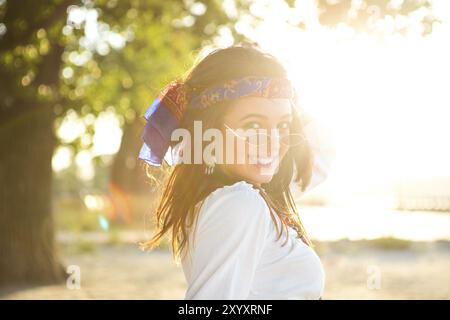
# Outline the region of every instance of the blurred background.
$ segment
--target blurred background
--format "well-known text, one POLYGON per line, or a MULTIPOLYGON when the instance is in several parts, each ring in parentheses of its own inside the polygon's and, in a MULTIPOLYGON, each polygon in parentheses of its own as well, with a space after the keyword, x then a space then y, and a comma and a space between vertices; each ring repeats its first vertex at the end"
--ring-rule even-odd
POLYGON ((443 0, 308 0, 288 1, 212 0, 52 1, 0 0, 0 299, 183 299, 186 286, 181 267, 173 262, 167 240, 155 251, 142 252, 136 243, 153 235, 153 212, 162 186, 149 179, 137 157, 142 141, 143 113, 161 88, 175 77, 185 73, 196 59, 216 48, 235 44, 243 40, 254 41, 284 62, 300 94, 303 107, 332 132, 337 153, 327 180, 305 194, 297 194, 300 214, 326 270, 325 299, 450 299, 450 265, 450 86, 450 2, 443 0))

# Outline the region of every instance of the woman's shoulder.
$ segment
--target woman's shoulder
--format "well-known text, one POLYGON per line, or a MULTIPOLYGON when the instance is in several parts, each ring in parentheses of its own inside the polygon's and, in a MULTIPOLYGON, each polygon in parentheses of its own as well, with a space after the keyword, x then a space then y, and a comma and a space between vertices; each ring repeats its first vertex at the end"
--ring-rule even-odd
POLYGON ((252 194, 254 195, 259 194, 259 189, 258 189, 250 183, 244 180, 242 180, 230 185, 226 185, 218 188, 212 191, 208 196, 208 198, 218 197, 222 197, 226 195, 228 195, 240 193, 247 193, 252 194))
POLYGON ((213 203, 220 202, 230 201, 235 204, 239 206, 246 205, 259 205, 265 202, 260 193, 260 190, 247 181, 242 180, 235 183, 231 185, 226 185, 216 189, 209 194, 205 199, 205 202, 213 203))
POLYGON ((269 217, 268 211, 268 207, 264 199, 261 195, 259 190, 251 184, 245 181, 240 181, 230 185, 228 185, 218 188, 210 193, 203 202, 199 214, 199 218, 203 220, 229 220, 238 219, 242 222, 251 219, 259 219, 269 217))

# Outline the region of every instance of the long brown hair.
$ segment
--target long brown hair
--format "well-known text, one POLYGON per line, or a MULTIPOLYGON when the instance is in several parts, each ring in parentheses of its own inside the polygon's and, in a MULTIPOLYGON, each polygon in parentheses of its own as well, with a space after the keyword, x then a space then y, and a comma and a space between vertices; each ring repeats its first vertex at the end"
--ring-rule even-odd
MULTIPOLYGON (((180 163, 169 170, 163 193, 156 211, 156 224, 159 231, 149 240, 140 244, 144 249, 152 248, 158 245, 165 234, 171 232, 171 239, 172 251, 176 259, 187 245, 191 228, 195 221, 199 211, 197 204, 201 203, 211 192, 226 185, 230 185, 238 181, 216 169, 212 175, 204 175, 204 164, 188 164, 180 163)), ((256 76, 287 77, 287 72, 280 62, 272 55, 264 52, 256 46, 236 45, 227 48, 217 49, 213 51, 194 65, 183 80, 189 91, 202 89, 220 82, 234 78, 252 75, 256 76)), ((310 181, 312 169, 312 156, 309 145, 305 144, 290 147, 280 164, 279 169, 270 182, 257 187, 269 207, 271 216, 278 233, 278 239, 281 238, 283 230, 287 232, 288 225, 294 228, 299 236, 311 246, 311 242, 300 220, 289 186, 292 180, 299 184, 300 189, 304 191, 310 181), (279 217, 282 223, 282 231, 279 227, 275 215, 279 217)), ((223 119, 228 103, 220 103, 210 108, 200 109, 187 109, 180 127, 187 129, 193 135, 193 121, 202 121, 203 128, 217 128, 223 119)), ((293 103, 293 124, 291 128, 292 133, 302 133, 302 127, 299 112, 293 103)))

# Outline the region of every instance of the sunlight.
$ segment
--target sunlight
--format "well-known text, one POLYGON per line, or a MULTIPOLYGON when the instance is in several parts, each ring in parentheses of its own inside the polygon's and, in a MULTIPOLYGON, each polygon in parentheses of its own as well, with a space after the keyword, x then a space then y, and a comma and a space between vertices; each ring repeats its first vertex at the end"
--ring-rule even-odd
POLYGON ((288 26, 285 20, 287 8, 275 0, 267 10, 256 7, 256 13, 269 16, 257 30, 242 22, 238 28, 283 61, 299 93, 302 106, 334 134, 337 154, 330 173, 326 181, 306 194, 306 198, 325 203, 325 207, 305 207, 301 214, 312 237, 320 240, 355 239, 366 239, 391 236, 419 241, 424 240, 450 239, 450 216, 428 212, 405 212, 393 210, 399 205, 399 196, 407 195, 406 201, 427 201, 427 208, 437 208, 450 197, 450 150, 448 146, 450 110, 450 97, 448 90, 450 69, 448 35, 450 31, 450 2, 436 1, 440 23, 433 26, 433 33, 425 37, 421 35, 420 14, 409 17, 387 17, 377 23, 377 29, 385 32, 383 39, 358 32, 342 24, 333 29, 319 25, 314 1, 297 1, 293 13, 305 26, 304 30, 288 26), (410 25, 409 31, 403 36, 389 32, 394 25, 410 25))
POLYGON ((315 239, 322 241, 335 241, 341 239, 357 240, 366 239, 374 239, 384 237, 390 237, 407 240, 420 241, 450 240, 450 218, 445 214, 426 212, 404 212, 392 210, 379 210, 365 206, 341 207, 305 207, 301 210, 300 215, 310 236, 315 239))
MULTIPOLYGON (((310 112, 321 122, 332 129, 336 138, 337 157, 333 166, 333 172, 326 184, 336 193, 349 193, 363 189, 382 189, 388 194, 392 192, 396 184, 405 179, 420 178, 434 176, 450 176, 450 149, 446 138, 450 136, 450 128, 447 123, 450 116, 450 99, 447 88, 450 71, 450 48, 445 39, 449 26, 448 14, 439 18, 444 20, 435 33, 423 38, 415 28, 404 37, 392 33, 381 40, 340 26, 335 29, 322 28, 317 21, 317 13, 312 1, 297 1, 297 9, 302 11, 301 19, 305 22, 306 31, 287 26, 282 17, 287 8, 271 4, 269 17, 258 30, 247 30, 263 48, 275 54, 283 60, 300 94, 303 107, 310 112)), ((257 14, 266 14, 258 7, 257 14)), ((439 6, 446 5, 440 1, 439 6)), ((386 25, 379 28, 390 28, 386 25)))
POLYGON ((93 155, 114 154, 119 150, 122 132, 119 120, 113 111, 105 111, 100 114, 95 121, 95 133, 93 139, 93 155))
POLYGON ((84 180, 89 180, 93 178, 95 174, 95 169, 92 160, 93 157, 105 155, 114 155, 119 149, 122 136, 122 131, 119 118, 111 109, 100 113, 96 118, 92 119, 92 114, 82 118, 70 109, 57 130, 57 134, 59 138, 63 143, 69 144, 79 139, 83 147, 89 147, 92 143, 92 147, 81 151, 75 155, 73 153, 73 148, 69 146, 61 146, 56 150, 52 159, 52 167, 55 172, 61 171, 70 167, 75 156, 75 163, 77 166, 77 175, 84 180), (93 124, 95 131, 93 137, 87 132, 87 124, 93 124))
POLYGON ((63 146, 64 147, 58 147, 52 159, 52 169, 56 172, 61 171, 67 168, 71 165, 72 162, 73 152, 71 148, 63 146))

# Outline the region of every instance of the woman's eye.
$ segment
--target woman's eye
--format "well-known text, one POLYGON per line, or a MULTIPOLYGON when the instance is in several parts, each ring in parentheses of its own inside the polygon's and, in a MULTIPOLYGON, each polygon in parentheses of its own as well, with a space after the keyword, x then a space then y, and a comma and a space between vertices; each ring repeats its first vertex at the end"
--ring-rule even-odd
POLYGON ((289 123, 291 122, 286 121, 284 122, 283 122, 278 125, 278 129, 281 130, 285 131, 290 129, 291 124, 289 123))
POLYGON ((248 129, 260 129, 261 127, 261 125, 257 122, 250 122, 246 124, 245 124, 243 129, 247 130, 248 129))

